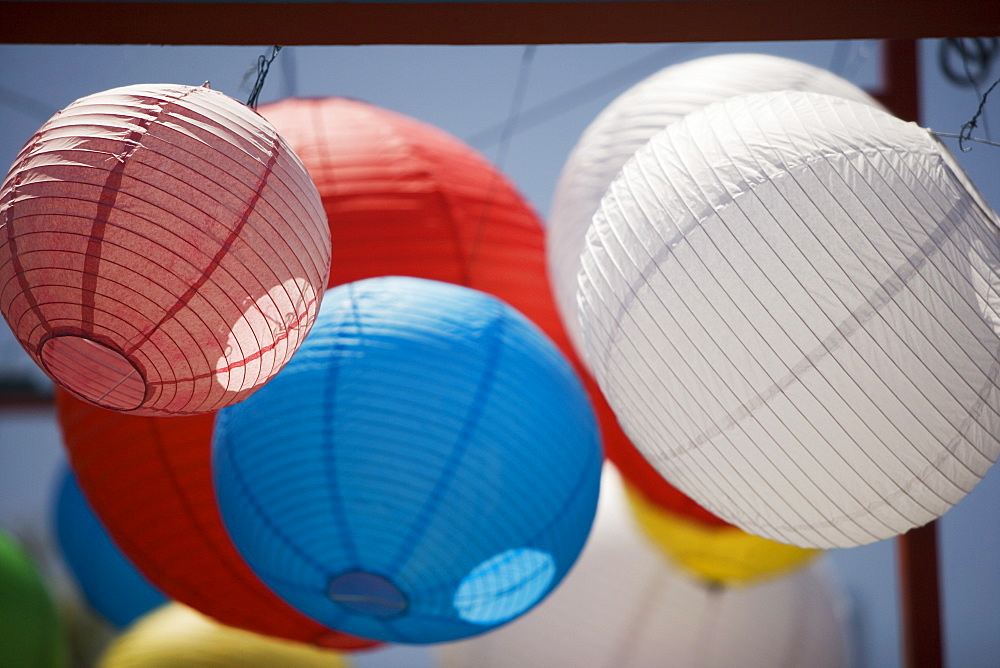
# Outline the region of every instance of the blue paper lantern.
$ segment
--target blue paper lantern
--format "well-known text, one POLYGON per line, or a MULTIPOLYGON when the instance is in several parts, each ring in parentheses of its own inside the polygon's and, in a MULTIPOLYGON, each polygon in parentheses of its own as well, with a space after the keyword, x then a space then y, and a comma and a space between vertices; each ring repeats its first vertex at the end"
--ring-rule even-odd
POLYGON ((214 477, 222 515, 237 547, 264 582, 300 611, 331 627, 365 637, 403 643, 430 643, 475 635, 513 619, 541 600, 564 577, 586 540, 596 508, 601 462, 598 432, 588 397, 568 362, 540 330, 505 302, 468 288, 416 278, 386 277, 350 283, 327 292, 315 328, 285 369, 249 399, 218 413, 213 450, 214 477))
POLYGON ((166 602, 166 597, 149 583, 116 546, 86 500, 71 469, 67 468, 63 474, 59 485, 55 511, 55 525, 58 542, 68 568, 78 584, 84 598, 93 610, 118 628, 124 628, 140 616, 166 602))

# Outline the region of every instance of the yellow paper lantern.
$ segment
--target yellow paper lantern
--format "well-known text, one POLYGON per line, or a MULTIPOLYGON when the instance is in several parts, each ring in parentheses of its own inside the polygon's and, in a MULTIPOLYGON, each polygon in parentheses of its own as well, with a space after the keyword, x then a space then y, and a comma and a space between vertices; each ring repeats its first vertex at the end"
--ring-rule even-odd
POLYGON ((227 668, 235 666, 243 668, 350 668, 347 660, 338 653, 294 642, 261 635, 222 625, 181 604, 170 603, 146 615, 110 645, 99 663, 100 668, 227 668))
POLYGON ((669 559, 683 570, 696 577, 712 582, 729 585, 738 585, 781 575, 804 566, 820 554, 821 550, 801 548, 749 534, 736 527, 728 525, 710 525, 670 511, 652 503, 637 489, 627 484, 625 488, 629 504, 644 534, 667 555, 669 559))

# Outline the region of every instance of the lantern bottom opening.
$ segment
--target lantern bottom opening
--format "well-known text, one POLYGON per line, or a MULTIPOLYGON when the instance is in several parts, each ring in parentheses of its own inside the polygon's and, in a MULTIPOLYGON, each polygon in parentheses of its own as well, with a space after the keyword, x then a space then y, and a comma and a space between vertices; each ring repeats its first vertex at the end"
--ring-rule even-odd
POLYGON ((125 355, 110 346, 81 335, 67 334, 54 336, 44 341, 38 351, 43 368, 54 381, 67 390, 90 402, 106 408, 123 411, 135 409, 144 402, 147 387, 143 374, 125 355))
POLYGON ((329 598, 354 613, 383 619, 395 617, 405 614, 409 605, 409 601, 403 592, 387 578, 373 573, 358 570, 346 572, 331 579, 328 589, 329 598))

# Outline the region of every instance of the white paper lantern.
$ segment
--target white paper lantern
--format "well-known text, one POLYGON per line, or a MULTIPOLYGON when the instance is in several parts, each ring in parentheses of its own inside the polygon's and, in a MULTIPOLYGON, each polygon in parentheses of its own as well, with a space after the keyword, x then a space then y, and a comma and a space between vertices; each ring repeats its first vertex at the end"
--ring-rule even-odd
POLYGON ((738 95, 786 90, 808 91, 839 96, 875 106, 880 104, 854 84, 826 70, 795 60, 763 54, 737 53, 700 58, 668 67, 643 80, 622 94, 600 113, 584 132, 564 165, 554 196, 547 229, 547 252, 552 283, 561 315, 578 351, 583 351, 576 301, 577 276, 586 233, 602 196, 627 160, 656 133, 694 110, 738 95))
POLYGON ((582 259, 579 298, 589 363, 628 436, 667 479, 711 511, 751 533, 807 547, 854 546, 897 535, 942 515, 972 489, 1000 453, 1000 362, 1000 250, 996 217, 931 133, 868 106, 829 96, 788 92, 743 96, 693 113, 654 137, 625 167, 600 204, 582 259))
POLYGON ((771 668, 832 668, 847 665, 848 657, 843 601, 821 564, 753 586, 710 589, 672 567, 642 536, 623 497, 620 478, 613 468, 605 467, 597 519, 589 541, 578 562, 559 588, 535 609, 506 626, 470 640, 440 645, 437 651, 441 668, 543 668, 564 667, 587 668, 712 667, 771 668))

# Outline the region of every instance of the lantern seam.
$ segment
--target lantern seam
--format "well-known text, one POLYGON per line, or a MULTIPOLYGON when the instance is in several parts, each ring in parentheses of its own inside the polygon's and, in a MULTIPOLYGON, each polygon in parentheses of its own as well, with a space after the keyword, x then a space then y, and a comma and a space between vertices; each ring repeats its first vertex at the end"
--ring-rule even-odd
MULTIPOLYGON (((714 215, 718 215, 721 210, 737 205, 736 202, 743 196, 755 190, 759 183, 767 182, 766 179, 755 183, 748 180, 745 182, 750 187, 733 197, 733 201, 727 202, 723 207, 713 207, 713 214, 706 215, 702 218, 698 218, 693 225, 688 225, 685 229, 693 229, 696 225, 714 215)), ((604 365, 605 370, 608 366, 608 362, 611 350, 614 348, 613 343, 618 340, 623 331, 619 329, 615 331, 610 344, 605 348, 604 365)), ((878 151, 849 151, 830 153, 834 157, 839 157, 850 158, 850 156, 860 153, 869 157, 875 153, 881 153, 878 151)), ((637 298, 637 294, 634 287, 630 292, 626 294, 622 303, 626 304, 620 308, 622 316, 627 309, 627 305, 637 298)), ((795 167, 806 165, 824 159, 825 155, 813 156, 812 159, 800 161, 800 164, 795 167)), ((909 151, 908 153, 916 154, 922 157, 928 155, 929 151, 909 151)), ((942 161, 940 155, 930 154, 937 158, 936 164, 940 165, 942 161)), ((648 265, 652 267, 656 267, 655 257, 648 265)), ((856 513, 850 513, 843 515, 846 517, 856 516, 856 513)), ((942 456, 946 458, 952 453, 946 451, 942 456)), ((671 246, 668 243, 663 252, 667 252, 671 246)), ((640 275, 646 275, 649 271, 642 271, 640 275)), ((791 170, 793 166, 789 165, 787 172, 791 170)), ((780 176, 785 170, 779 173, 780 176)), ((880 506, 886 504, 877 504, 880 506)))

